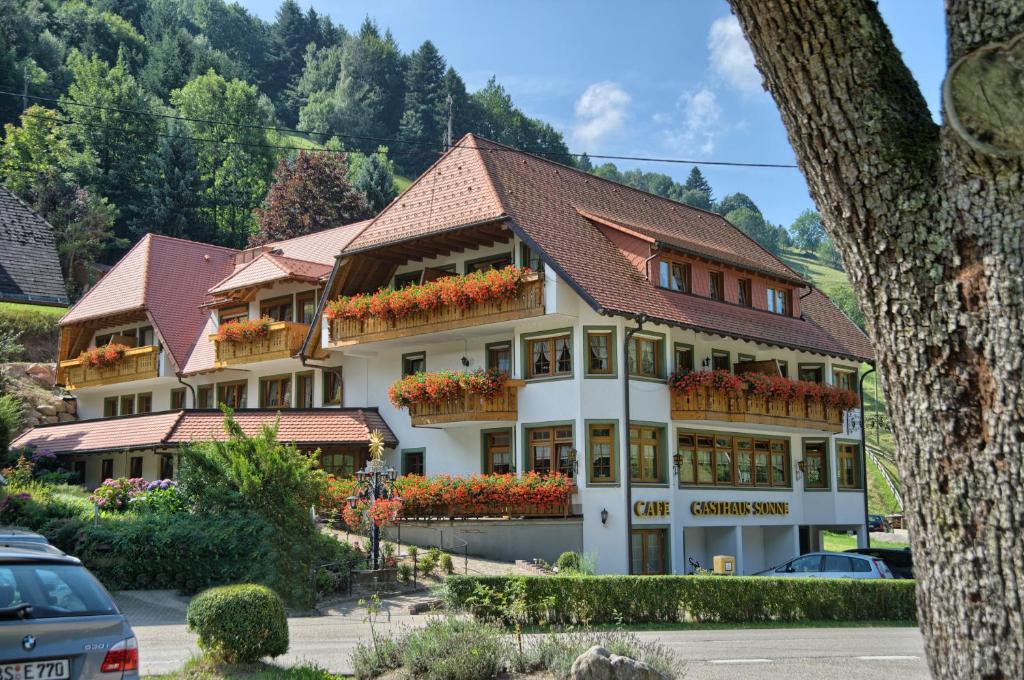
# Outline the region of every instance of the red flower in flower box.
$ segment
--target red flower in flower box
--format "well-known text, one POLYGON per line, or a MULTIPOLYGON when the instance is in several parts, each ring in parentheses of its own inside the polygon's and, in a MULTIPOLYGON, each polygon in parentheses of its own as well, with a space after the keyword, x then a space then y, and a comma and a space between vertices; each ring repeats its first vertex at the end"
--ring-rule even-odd
POLYGON ((83 351, 80 357, 90 368, 104 368, 115 364, 121 361, 124 357, 126 352, 130 347, 126 345, 117 343, 108 343, 108 344, 89 350, 83 351))
POLYGON ((237 343, 242 342, 251 342, 265 337, 269 334, 270 326, 275 321, 268 317, 251 320, 246 319, 229 321, 220 325, 216 334, 216 341, 237 343))

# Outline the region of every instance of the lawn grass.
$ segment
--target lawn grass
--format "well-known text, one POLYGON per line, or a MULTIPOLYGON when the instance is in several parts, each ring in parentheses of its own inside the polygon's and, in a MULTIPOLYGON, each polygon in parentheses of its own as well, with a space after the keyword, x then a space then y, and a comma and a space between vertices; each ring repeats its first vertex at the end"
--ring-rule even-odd
POLYGON ((900 509, 895 497, 881 474, 869 457, 867 461, 868 477, 868 501, 869 513, 888 515, 899 513, 900 509))
POLYGON ((400 193, 405 191, 411 184, 413 180, 407 177, 399 175, 394 175, 394 181, 395 185, 400 193))
POLYGON ((780 254, 780 258, 788 265, 810 279, 816 286, 827 294, 831 292, 836 286, 849 285, 849 280, 845 272, 834 268, 818 259, 816 255, 807 253, 795 248, 784 248, 780 254))
POLYGON ((17 315, 29 313, 38 314, 51 317, 58 319, 64 315, 67 311, 67 307, 30 304, 26 303, 0 302, 0 314, 6 314, 17 315))
MULTIPOLYGON (((834 532, 824 532, 824 541, 823 550, 831 552, 842 552, 852 549, 857 548, 857 539, 856 535, 834 532)), ((886 548, 901 549, 906 548, 909 544, 900 542, 886 541, 871 539, 871 547, 876 548, 886 548)))

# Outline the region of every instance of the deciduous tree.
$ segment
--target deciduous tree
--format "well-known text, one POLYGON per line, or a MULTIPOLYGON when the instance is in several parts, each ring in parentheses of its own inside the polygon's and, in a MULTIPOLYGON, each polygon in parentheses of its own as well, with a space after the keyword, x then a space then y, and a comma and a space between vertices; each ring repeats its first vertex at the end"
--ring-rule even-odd
POLYGON ((268 192, 265 206, 256 211, 260 229, 249 241, 250 247, 316 232, 350 223, 368 217, 370 212, 364 195, 352 187, 347 178, 348 169, 345 155, 340 153, 300 151, 293 160, 282 158, 274 174, 274 181, 268 192))
POLYGON ((875 3, 868 0, 730 0, 768 89, 776 101, 800 165, 827 228, 843 257, 864 311, 892 417, 915 560, 919 617, 934 678, 994 680, 1024 677, 1024 393, 1020 366, 1024 365, 1024 151, 1021 56, 1024 51, 1024 5, 1016 0, 946 0, 948 62, 942 124, 936 124, 875 3))
POLYGON ((805 210, 794 221, 790 228, 795 244, 806 252, 816 252, 821 244, 827 237, 820 215, 817 211, 805 210))

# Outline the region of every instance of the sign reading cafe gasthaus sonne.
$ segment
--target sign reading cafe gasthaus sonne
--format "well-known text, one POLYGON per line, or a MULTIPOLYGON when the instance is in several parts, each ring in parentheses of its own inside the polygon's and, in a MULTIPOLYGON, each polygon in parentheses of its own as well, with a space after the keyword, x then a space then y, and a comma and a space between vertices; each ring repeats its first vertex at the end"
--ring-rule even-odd
POLYGON ((760 516, 773 515, 777 516, 789 514, 789 503, 781 501, 693 501, 690 506, 691 513, 695 516, 760 516))

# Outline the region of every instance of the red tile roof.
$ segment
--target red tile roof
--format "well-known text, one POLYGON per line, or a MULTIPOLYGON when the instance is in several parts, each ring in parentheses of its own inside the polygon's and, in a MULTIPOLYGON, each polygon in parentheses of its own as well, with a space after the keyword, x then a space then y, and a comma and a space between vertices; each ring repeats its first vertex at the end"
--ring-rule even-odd
POLYGON ((177 367, 184 366, 207 318, 207 312, 200 307, 208 299, 207 290, 230 272, 236 250, 147 233, 63 318, 60 325, 65 326, 132 311, 147 312, 177 367))
POLYGON ((83 453, 161 447, 167 436, 183 414, 179 411, 172 411, 119 418, 99 419, 40 426, 31 429, 21 435, 11 443, 11 449, 30 446, 55 453, 83 453))
POLYGON ((369 222, 365 220, 306 235, 268 244, 273 251, 280 251, 280 255, 288 258, 333 266, 336 257, 369 222))
MULTIPOLYGON (((279 419, 278 440, 300 444, 366 444, 373 429, 379 430, 384 434, 387 445, 393 448, 397 445, 397 439, 376 409, 327 409, 241 410, 235 412, 235 419, 245 433, 251 435, 258 433, 263 426, 272 424, 279 419)), ((205 411, 189 411, 166 440, 170 444, 178 444, 213 439, 222 440, 226 437, 223 426, 224 416, 219 410, 205 411)))
POLYGON ((264 253, 253 260, 237 267, 235 271, 212 287, 209 292, 214 295, 222 294, 230 291, 257 285, 263 285, 279 281, 292 280, 316 283, 330 273, 333 265, 304 261, 269 253, 264 253))
POLYGON ((799 284, 802 277, 720 216, 616 183, 469 134, 440 159, 399 198, 374 218, 345 251, 353 253, 481 222, 508 219, 521 238, 541 252, 547 262, 599 312, 629 316, 642 314, 665 323, 827 354, 867 360, 873 357, 866 336, 827 301, 814 296, 809 313, 799 320, 661 290, 645 277, 597 227, 600 220, 619 225, 681 250, 799 284))
MULTIPOLYGON (((11 443, 11 448, 31 447, 59 454, 67 454, 174 447, 189 442, 224 438, 223 414, 218 411, 187 410, 166 412, 39 426, 24 433, 11 443)), ((279 418, 278 441, 307 445, 350 444, 366 445, 371 431, 380 430, 385 436, 386 444, 393 449, 399 444, 393 433, 376 409, 340 409, 276 410, 240 410, 235 413, 236 420, 248 435, 256 434, 264 425, 271 425, 279 418)))

